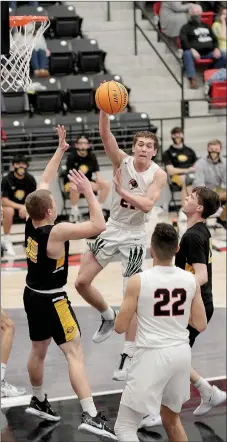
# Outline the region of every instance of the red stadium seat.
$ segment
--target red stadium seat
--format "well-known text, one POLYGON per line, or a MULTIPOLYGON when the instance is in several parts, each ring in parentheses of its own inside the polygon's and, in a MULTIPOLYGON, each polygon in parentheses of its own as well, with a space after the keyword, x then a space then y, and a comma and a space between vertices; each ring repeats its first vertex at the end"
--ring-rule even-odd
MULTIPOLYGON (((221 82, 216 81, 218 82, 213 82, 211 87, 210 94, 211 101, 210 102, 211 105, 217 107, 227 107, 227 81, 221 82)), ((214 73, 218 71, 218 69, 209 69, 204 72, 204 80, 206 83, 209 79, 214 73)))
POLYGON ((203 12, 201 16, 201 22, 205 24, 206 24, 211 27, 214 21, 214 12, 210 11, 208 12, 203 12))
POLYGON ((207 82, 211 76, 217 72, 219 70, 217 69, 207 69, 209 70, 205 70, 204 73, 204 82, 207 82))
POLYGON ((211 64, 215 61, 213 59, 207 58, 205 59, 195 59, 195 64, 200 65, 206 65, 211 64))
POLYGON ((153 11, 154 15, 159 16, 160 12, 161 4, 161 2, 155 2, 153 5, 153 11))

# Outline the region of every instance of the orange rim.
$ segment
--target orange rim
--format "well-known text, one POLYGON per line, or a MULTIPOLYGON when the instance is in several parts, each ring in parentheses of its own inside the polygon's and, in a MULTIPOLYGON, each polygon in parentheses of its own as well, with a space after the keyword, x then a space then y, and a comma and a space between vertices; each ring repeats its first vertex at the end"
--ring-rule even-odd
POLYGON ((21 26, 23 26, 29 23, 34 22, 43 22, 48 21, 48 17, 46 16, 10 16, 10 20, 9 21, 10 27, 21 26))

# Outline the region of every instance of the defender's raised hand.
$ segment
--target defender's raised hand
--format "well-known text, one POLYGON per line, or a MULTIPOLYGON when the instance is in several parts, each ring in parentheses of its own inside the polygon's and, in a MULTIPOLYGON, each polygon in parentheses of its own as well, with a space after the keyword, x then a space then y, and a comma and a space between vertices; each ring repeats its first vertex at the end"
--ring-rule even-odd
POLYGON ((93 193, 91 185, 89 181, 86 177, 81 171, 77 171, 74 169, 69 171, 68 177, 71 183, 71 189, 80 193, 83 193, 85 196, 89 191, 89 193, 93 193))
POLYGON ((62 150, 64 152, 68 150, 69 146, 69 145, 66 141, 66 131, 64 127, 65 126, 62 126, 58 125, 56 129, 57 135, 58 133, 59 140, 59 144, 58 148, 62 150))

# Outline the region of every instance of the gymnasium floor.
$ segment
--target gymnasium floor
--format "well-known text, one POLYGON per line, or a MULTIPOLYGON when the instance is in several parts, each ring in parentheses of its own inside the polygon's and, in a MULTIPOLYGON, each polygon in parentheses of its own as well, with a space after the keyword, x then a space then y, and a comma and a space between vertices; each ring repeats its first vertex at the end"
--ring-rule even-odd
MULTIPOLYGON (((15 338, 11 356, 7 368, 6 381, 27 388, 27 395, 20 398, 2 399, 3 419, 2 442, 22 442, 33 441, 68 442, 97 440, 96 438, 78 433, 77 428, 80 418, 80 407, 69 383, 65 361, 60 351, 55 345, 51 344, 46 362, 45 383, 45 389, 50 399, 54 401, 54 406, 63 418, 58 426, 44 423, 24 413, 24 409, 30 399, 30 390, 26 368, 26 363, 30 349, 30 345, 27 329, 27 324, 22 301, 26 270, 24 248, 20 245, 16 245, 17 255, 15 260, 6 261, 2 263, 2 306, 14 320, 16 327, 15 338)), ((86 366, 91 386, 92 392, 97 394, 95 400, 100 409, 107 410, 112 422, 116 419, 120 396, 124 383, 112 381, 112 374, 123 346, 123 337, 113 333, 109 339, 101 344, 93 344, 91 339, 94 332, 100 325, 100 318, 98 313, 86 305, 76 292, 73 285, 79 268, 80 256, 87 247, 85 241, 71 242, 71 260, 67 290, 81 326, 86 366)), ((215 310, 213 317, 207 329, 198 339, 193 350, 193 365, 204 377, 213 379, 215 383, 226 390, 226 252, 213 250, 213 287, 215 310)), ((218 442, 226 441, 226 406, 219 407, 211 411, 208 415, 198 419, 193 418, 192 410, 198 405, 198 397, 192 389, 192 398, 186 405, 186 409, 181 413, 190 441, 218 442)), ((122 280, 120 263, 117 258, 96 278, 95 285, 103 294, 111 306, 119 306, 122 298, 122 280)), ((154 427, 151 432, 139 432, 140 441, 167 441, 162 427, 154 427)), ((226 250, 226 238, 224 229, 217 229, 213 234, 213 243, 218 245, 219 249, 226 250)), ((170 218, 156 210, 148 226, 148 234, 152 233, 154 226, 158 221, 166 221, 170 218)), ((182 235, 186 227, 185 223, 180 223, 180 230, 182 235)), ((147 266, 153 265, 151 259, 147 259, 147 266)), ((21 238, 21 243, 23 238, 21 233, 17 233, 21 238)))

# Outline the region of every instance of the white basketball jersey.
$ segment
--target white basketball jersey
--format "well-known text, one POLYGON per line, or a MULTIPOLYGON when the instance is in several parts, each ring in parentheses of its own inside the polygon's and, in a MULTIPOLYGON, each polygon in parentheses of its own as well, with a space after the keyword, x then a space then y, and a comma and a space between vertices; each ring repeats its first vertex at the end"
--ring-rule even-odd
MULTIPOLYGON (((137 172, 134 167, 133 161, 134 161, 133 157, 127 156, 122 162, 120 167, 122 171, 122 187, 126 190, 130 192, 134 195, 144 196, 147 192, 148 188, 153 181, 154 174, 160 168, 157 164, 152 161, 151 165, 146 171, 142 172, 137 172)), ((110 212, 110 217, 112 220, 122 224, 137 226, 141 225, 148 221, 149 217, 149 213, 147 214, 129 204, 118 194, 113 185, 111 209, 110 212)))
POLYGON ((191 308, 191 303, 196 291, 196 282, 194 277, 191 273, 174 266, 154 266, 153 268, 140 273, 141 287, 137 310, 138 323, 136 341, 137 347, 150 348, 161 348, 183 344, 188 342, 189 333, 187 329, 191 308))

